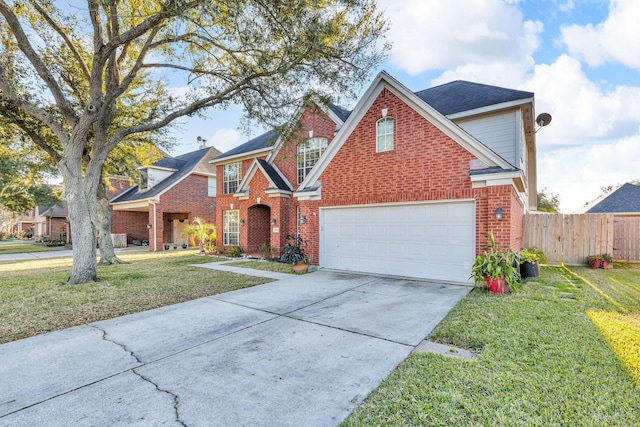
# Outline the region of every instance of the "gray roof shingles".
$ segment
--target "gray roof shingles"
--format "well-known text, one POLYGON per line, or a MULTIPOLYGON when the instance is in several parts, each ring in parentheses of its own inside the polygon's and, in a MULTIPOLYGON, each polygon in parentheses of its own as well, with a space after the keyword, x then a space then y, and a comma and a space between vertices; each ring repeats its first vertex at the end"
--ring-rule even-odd
POLYGON ((230 150, 215 157, 214 160, 217 160, 241 154, 250 152, 268 147, 274 145, 278 138, 278 134, 274 131, 269 131, 241 145, 230 150))
POLYGON ((433 107, 445 116, 497 104, 529 98, 533 98, 534 94, 530 92, 516 90, 459 80, 420 91, 415 93, 418 97, 433 107))
POLYGON ((293 191, 271 164, 262 159, 257 159, 258 162, 269 176, 278 189, 288 191, 293 191))
POLYGON ((587 213, 640 213, 640 185, 635 185, 630 183, 626 183, 587 211, 587 213))
POLYGON ((210 147, 201 149, 178 156, 174 158, 168 157, 159 160, 153 164, 155 166, 174 169, 178 169, 177 171, 150 189, 146 190, 139 190, 138 186, 133 187, 128 191, 122 193, 111 200, 111 203, 129 202, 139 200, 143 200, 151 198, 163 192, 174 185, 185 176, 189 174, 209 151, 210 147))

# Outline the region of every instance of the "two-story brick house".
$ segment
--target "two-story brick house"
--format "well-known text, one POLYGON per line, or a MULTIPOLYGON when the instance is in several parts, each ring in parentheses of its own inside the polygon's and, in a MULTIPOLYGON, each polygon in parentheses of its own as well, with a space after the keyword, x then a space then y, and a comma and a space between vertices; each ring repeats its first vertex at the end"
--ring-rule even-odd
POLYGON ((486 232, 492 232, 500 246, 521 249, 523 213, 536 207, 535 121, 533 93, 459 81, 413 93, 386 73, 381 72, 351 112, 332 105, 306 109, 299 115, 299 125, 286 141, 270 132, 214 158, 218 179, 216 220, 219 246, 241 246, 248 252, 255 252, 266 242, 281 251, 287 235, 300 235, 307 243, 306 251, 313 263, 325 268, 460 282, 467 280, 474 257, 486 243, 486 232))
POLYGON ((127 234, 128 244, 135 240, 148 242, 150 251, 164 250, 165 244, 178 245, 188 242, 188 238, 182 234, 185 226, 195 217, 199 217, 208 222, 214 222, 216 209, 216 179, 215 168, 209 163, 210 159, 221 153, 214 147, 204 147, 198 150, 174 157, 167 156, 150 165, 141 167, 143 179, 140 184, 121 191, 120 187, 116 187, 117 195, 110 200, 112 212, 112 222, 111 231, 115 234, 127 234))

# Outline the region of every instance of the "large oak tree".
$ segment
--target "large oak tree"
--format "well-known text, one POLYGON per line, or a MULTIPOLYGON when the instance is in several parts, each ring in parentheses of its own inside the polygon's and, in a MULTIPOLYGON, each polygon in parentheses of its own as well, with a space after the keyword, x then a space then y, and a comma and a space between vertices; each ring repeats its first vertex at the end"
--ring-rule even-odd
POLYGON ((382 40, 387 24, 376 8, 375 0, 166 0, 155 2, 135 0, 88 0, 79 7, 76 2, 73 15, 59 8, 60 2, 27 0, 0 0, 0 63, 0 91, 4 101, 39 123, 54 135, 63 153, 57 164, 63 177, 74 245, 74 259, 69 284, 96 280, 96 203, 103 167, 110 152, 124 140, 135 135, 161 131, 178 118, 234 103, 243 107, 248 117, 271 124, 284 123, 306 94, 314 93, 321 97, 353 94, 355 89, 381 61, 387 47, 382 40), (143 113, 125 117, 115 113, 135 106, 136 100, 150 106, 143 113), (167 90, 169 84, 182 86, 182 90, 167 90))

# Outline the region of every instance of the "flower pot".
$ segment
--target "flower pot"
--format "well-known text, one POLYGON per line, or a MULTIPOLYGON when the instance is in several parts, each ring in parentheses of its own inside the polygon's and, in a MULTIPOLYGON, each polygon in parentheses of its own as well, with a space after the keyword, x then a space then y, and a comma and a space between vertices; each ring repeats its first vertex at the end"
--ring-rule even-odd
POLYGON ((593 268, 595 269, 599 269, 602 263, 602 260, 600 259, 595 259, 593 263, 593 268))
POLYGON ((292 267, 295 273, 302 274, 302 273, 306 273, 308 270, 309 264, 301 261, 296 263, 295 263, 292 267))
POLYGON ((170 249, 170 245, 168 244, 164 244, 164 250, 168 250, 170 249))
POLYGON ((539 266, 538 262, 531 263, 529 262, 525 262, 520 265, 520 270, 521 276, 522 278, 535 277, 539 277, 539 266))
POLYGON ((188 247, 188 245, 187 244, 183 244, 182 247, 183 249, 187 249, 188 247))
POLYGON ((602 260, 602 262, 600 266, 600 268, 605 269, 609 268, 608 267, 608 261, 604 260, 602 260))
POLYGON ((504 277, 500 277, 493 279, 489 277, 486 277, 485 280, 487 284, 488 288, 491 293, 497 294, 508 293, 509 291, 508 285, 506 285, 504 277))

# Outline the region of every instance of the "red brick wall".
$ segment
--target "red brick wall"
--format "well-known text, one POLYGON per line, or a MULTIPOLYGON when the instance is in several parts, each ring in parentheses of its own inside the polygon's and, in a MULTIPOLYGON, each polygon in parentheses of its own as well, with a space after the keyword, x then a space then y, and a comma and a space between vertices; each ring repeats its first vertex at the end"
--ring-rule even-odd
POLYGON ((112 211, 112 219, 111 232, 114 234, 127 234, 127 242, 130 244, 134 238, 139 240, 148 239, 148 231, 147 226, 149 219, 149 214, 146 212, 124 211, 112 211))
POLYGON ((329 144, 332 142, 337 124, 320 110, 316 108, 305 110, 300 120, 299 128, 284 144, 276 156, 274 162, 282 173, 294 187, 294 191, 298 187, 297 176, 297 144, 309 140, 309 131, 313 130, 313 137, 321 137, 326 138, 329 144))
MULTIPOLYGON (((162 249, 165 239, 170 237, 171 233, 169 229, 172 225, 168 220, 169 218, 178 219, 182 218, 191 220, 196 217, 200 217, 206 222, 216 222, 216 197, 208 197, 208 180, 207 176, 198 175, 192 174, 184 179, 161 196, 160 201, 156 207, 156 223, 157 229, 155 233, 157 246, 158 251, 162 249), (175 214, 189 214, 187 215, 173 215, 175 214)), ((151 249, 153 251, 153 230, 152 229, 148 232, 151 249)), ((153 207, 150 205, 149 216, 149 223, 153 223, 153 207)))
MULTIPOLYGON (((505 186, 473 189, 469 177, 470 163, 475 157, 404 103, 389 91, 384 89, 320 177, 322 184, 322 206, 331 206, 459 199, 476 199, 476 249, 478 254, 486 244, 486 231, 493 232, 500 247, 513 247, 517 242, 517 238, 511 234, 521 228, 522 205, 517 203, 513 209, 514 191, 512 186, 505 186), (382 118, 381 109, 387 109, 387 117, 394 118, 394 150, 376 153, 376 121, 382 118), (495 220, 495 210, 499 205, 503 208, 503 221, 495 220), (521 222, 519 226, 510 224, 512 217, 521 222)), ((319 254, 318 215, 316 202, 302 202, 307 218, 312 218, 315 223, 305 224, 305 232, 314 245, 309 251, 315 256, 319 254)))

